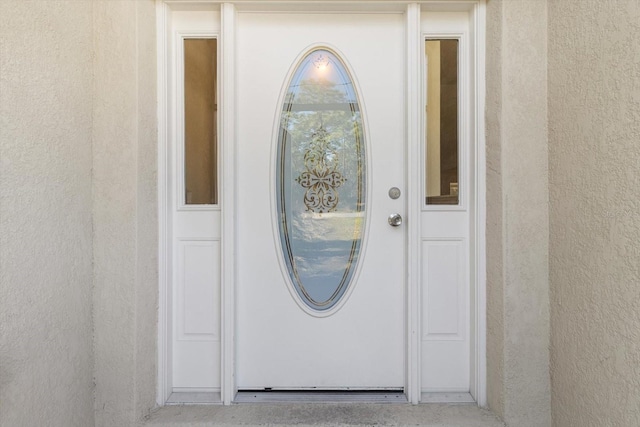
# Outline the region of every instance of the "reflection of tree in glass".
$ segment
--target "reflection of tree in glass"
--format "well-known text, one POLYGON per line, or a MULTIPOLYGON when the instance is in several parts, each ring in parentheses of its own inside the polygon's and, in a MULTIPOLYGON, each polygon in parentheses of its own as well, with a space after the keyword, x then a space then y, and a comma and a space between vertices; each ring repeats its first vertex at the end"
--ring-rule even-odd
POLYGON ((320 303, 334 303, 349 284, 358 258, 365 220, 365 147, 362 132, 361 116, 353 85, 340 61, 329 52, 318 51, 329 58, 324 69, 314 66, 313 58, 316 52, 308 55, 292 78, 282 111, 279 153, 278 177, 282 212, 281 233, 290 264, 291 279, 304 300, 311 302, 312 307, 320 303))
MULTIPOLYGON (((357 207, 359 185, 358 178, 364 171, 363 159, 360 159, 363 141, 360 126, 360 114, 356 99, 349 95, 353 90, 350 83, 337 84, 326 79, 305 79, 292 88, 288 94, 283 113, 281 126, 289 133, 291 145, 291 165, 292 177, 298 176, 305 171, 304 155, 309 148, 314 136, 322 127, 326 131, 327 147, 327 156, 335 155, 338 163, 337 169, 345 179, 340 189, 340 204, 336 210, 340 212, 353 212, 362 210, 363 206, 357 207)), ((325 161, 330 162, 336 160, 327 157, 325 161)))

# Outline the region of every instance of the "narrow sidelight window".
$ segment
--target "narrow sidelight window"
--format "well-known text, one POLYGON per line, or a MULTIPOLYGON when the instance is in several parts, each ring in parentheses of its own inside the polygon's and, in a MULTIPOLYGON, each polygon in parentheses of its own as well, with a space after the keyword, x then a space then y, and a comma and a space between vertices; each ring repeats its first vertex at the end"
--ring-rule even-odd
POLYGON ((217 39, 184 39, 184 46, 184 154, 185 204, 218 204, 217 135, 217 95, 216 91, 217 79, 217 39))
POLYGON ((426 40, 427 86, 426 127, 426 205, 456 205, 460 202, 458 195, 459 191, 458 116, 458 40, 444 39, 440 40, 426 40))

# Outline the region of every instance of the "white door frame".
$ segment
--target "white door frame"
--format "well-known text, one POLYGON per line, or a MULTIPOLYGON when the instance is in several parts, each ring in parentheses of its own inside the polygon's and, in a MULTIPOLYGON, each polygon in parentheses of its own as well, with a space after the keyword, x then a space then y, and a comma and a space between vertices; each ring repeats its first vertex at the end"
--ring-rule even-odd
POLYGON ((405 143, 408 204, 407 208, 406 315, 405 338, 405 393, 409 402, 416 404, 421 400, 420 373, 420 268, 421 252, 419 222, 410 220, 419 217, 421 209, 422 186, 421 182, 422 106, 424 102, 421 18, 421 10, 469 10, 472 28, 471 42, 474 53, 471 68, 472 87, 469 94, 472 106, 471 166, 472 182, 469 205, 473 202, 471 233, 472 253, 471 272, 471 393, 479 406, 486 406, 486 186, 484 106, 485 102, 485 0, 421 0, 413 1, 365 0, 312 2, 304 0, 294 2, 238 0, 227 2, 215 1, 157 0, 158 161, 159 277, 158 362, 157 404, 164 406, 170 394, 171 353, 169 348, 170 312, 170 264, 168 256, 171 243, 167 177, 169 168, 167 152, 168 142, 168 90, 167 61, 168 17, 169 7, 215 8, 221 11, 220 58, 220 181, 220 203, 222 207, 221 246, 221 327, 222 347, 220 360, 222 404, 231 404, 237 391, 235 380, 235 288, 236 264, 234 260, 236 237, 235 168, 236 164, 235 141, 236 128, 235 113, 235 40, 237 11, 257 10, 336 11, 387 11, 404 12, 406 20, 406 97, 407 137, 405 143))

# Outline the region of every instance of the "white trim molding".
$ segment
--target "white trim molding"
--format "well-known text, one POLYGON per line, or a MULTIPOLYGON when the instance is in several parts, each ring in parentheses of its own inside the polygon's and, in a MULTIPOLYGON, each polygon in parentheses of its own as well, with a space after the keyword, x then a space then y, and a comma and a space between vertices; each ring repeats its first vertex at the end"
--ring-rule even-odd
POLYGON ((473 65, 474 81, 473 90, 473 116, 475 133, 474 137, 475 147, 473 151, 475 170, 474 182, 475 186, 475 221, 472 231, 472 237, 475 244, 474 252, 476 257, 475 267, 472 272, 475 291, 475 306, 472 312, 474 316, 472 335, 475 339, 473 346, 472 374, 471 393, 480 407, 487 407, 486 338, 487 331, 486 288, 486 166, 485 111, 486 78, 485 74, 486 66, 486 0, 480 0, 473 11, 472 20, 473 27, 472 32, 474 47, 473 65))
POLYGON ((168 84, 167 69, 168 65, 167 50, 168 19, 167 12, 168 7, 162 0, 156 0, 157 31, 157 88, 158 148, 157 152, 158 172, 158 222, 159 226, 158 247, 159 306, 158 311, 158 348, 157 391, 156 404, 163 406, 171 393, 171 383, 168 375, 169 357, 170 328, 168 326, 169 310, 168 289, 170 273, 168 266, 168 252, 170 241, 169 237, 168 198, 169 189, 165 178, 168 173, 168 149, 167 144, 168 122, 168 104, 167 100, 168 84))
POLYGON ((422 188, 419 177, 422 169, 421 160, 421 132, 422 110, 421 106, 422 70, 421 65, 422 61, 421 14, 421 8, 419 4, 407 4, 406 17, 406 57, 406 106, 407 134, 405 150, 405 154, 407 165, 407 175, 405 179, 407 184, 408 204, 408 214, 406 232, 406 239, 408 247, 406 259, 406 276, 407 290, 406 294, 407 322, 406 340, 407 344, 407 369, 405 383, 405 393, 409 402, 415 404, 419 403, 421 398, 420 374, 420 344, 420 255, 421 237, 420 224, 421 194, 422 188))
POLYGON ((225 405, 230 405, 237 391, 235 380, 235 286, 236 269, 235 254, 236 228, 235 220, 236 204, 236 148, 235 137, 236 133, 235 80, 235 53, 236 14, 235 5, 226 2, 222 7, 222 34, 221 39, 222 53, 221 57, 222 67, 221 79, 222 83, 221 93, 222 129, 222 173, 224 185, 221 192, 223 206, 222 221, 222 303, 221 311, 222 319, 222 356, 221 360, 222 380, 222 400, 225 405))

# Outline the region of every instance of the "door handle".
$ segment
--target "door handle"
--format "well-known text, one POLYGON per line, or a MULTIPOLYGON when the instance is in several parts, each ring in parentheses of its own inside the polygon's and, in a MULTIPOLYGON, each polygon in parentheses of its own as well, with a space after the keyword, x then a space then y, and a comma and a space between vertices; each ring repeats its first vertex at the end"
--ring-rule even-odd
POLYGON ((401 225, 402 223, 402 216, 398 213, 392 213, 388 218, 388 223, 392 226, 396 227, 401 225))

